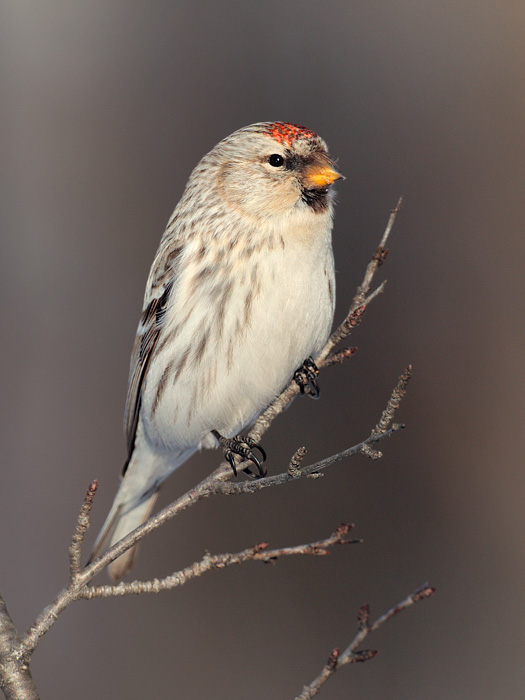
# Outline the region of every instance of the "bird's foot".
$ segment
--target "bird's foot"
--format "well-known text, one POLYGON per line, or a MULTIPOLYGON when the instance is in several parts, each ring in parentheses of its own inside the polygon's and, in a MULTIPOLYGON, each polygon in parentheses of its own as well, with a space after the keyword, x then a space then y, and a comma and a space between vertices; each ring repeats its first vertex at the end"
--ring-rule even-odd
POLYGON ((310 356, 303 362, 302 366, 298 368, 293 377, 300 389, 300 393, 310 395, 313 399, 318 399, 320 395, 320 388, 317 382, 317 377, 319 374, 319 370, 310 356))
POLYGON ((237 476, 237 470, 235 460, 235 455, 239 455, 244 460, 252 462, 257 469, 258 474, 254 474, 249 468, 244 469, 245 473, 261 478, 266 476, 266 471, 262 465, 266 458, 266 454, 262 447, 255 442, 252 438, 240 436, 236 436, 232 438, 225 438, 217 430, 211 430, 212 433, 218 441, 220 446, 223 448, 225 458, 229 463, 233 471, 235 476, 237 476), (257 457, 254 450, 260 453, 261 458, 257 457))

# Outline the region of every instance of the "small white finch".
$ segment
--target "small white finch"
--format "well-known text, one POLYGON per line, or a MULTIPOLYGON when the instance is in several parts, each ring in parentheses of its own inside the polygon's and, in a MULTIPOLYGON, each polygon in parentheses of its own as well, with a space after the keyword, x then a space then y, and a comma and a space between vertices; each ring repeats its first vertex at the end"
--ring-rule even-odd
MULTIPOLYGON (((257 123, 238 130, 216 145, 195 168, 162 238, 147 281, 142 315, 132 353, 125 419, 129 454, 120 488, 95 546, 95 553, 121 539, 149 517, 163 481, 199 448, 223 446, 233 467, 232 451, 252 460, 262 474, 259 462, 252 449, 262 449, 236 435, 255 420, 292 379, 306 359, 316 355, 325 344, 332 325, 335 300, 334 265, 331 238, 333 208, 331 184, 342 177, 329 158, 325 142, 310 129, 287 123, 257 123)), ((118 581, 132 565, 135 553, 131 549, 110 565, 110 576, 118 581)), ((311 366, 297 376, 316 386, 311 366)))

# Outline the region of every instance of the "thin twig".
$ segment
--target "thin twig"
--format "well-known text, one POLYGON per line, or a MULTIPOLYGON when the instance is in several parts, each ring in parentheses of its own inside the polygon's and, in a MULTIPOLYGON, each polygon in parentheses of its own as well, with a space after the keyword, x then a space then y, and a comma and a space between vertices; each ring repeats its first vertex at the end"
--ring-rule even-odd
MULTIPOLYGON (((46 609, 38 617, 32 626, 21 639, 16 654, 21 658, 29 658, 44 634, 52 627, 58 616, 72 601, 82 597, 87 585, 98 573, 132 546, 142 540, 145 536, 182 511, 206 497, 217 494, 229 494, 253 493, 267 487, 279 485, 296 479, 287 472, 281 474, 256 480, 234 483, 226 482, 214 477, 215 472, 174 502, 162 510, 110 548, 79 573, 46 609)), ((371 435, 364 441, 348 449, 306 467, 300 468, 300 475, 306 476, 318 473, 329 466, 363 450, 363 446, 375 443, 401 430, 404 425, 395 425, 382 435, 371 435)))
POLYGON ((348 457, 365 451, 366 446, 372 444, 377 443, 378 441, 391 436, 404 428, 404 424, 395 424, 392 428, 380 435, 371 435, 363 441, 334 455, 330 456, 310 465, 301 468, 292 476, 289 471, 255 480, 251 480, 242 482, 228 482, 218 483, 215 488, 215 492, 227 495, 234 495, 248 493, 254 493, 267 487, 276 486, 296 480, 300 476, 306 476, 317 474, 328 467, 348 457))
POLYGON ((219 493, 228 495, 246 493, 252 493, 271 486, 280 485, 296 479, 300 477, 318 474, 329 466, 355 454, 361 453, 374 459, 382 458, 382 452, 373 449, 372 445, 404 428, 403 424, 392 423, 395 413, 401 402, 406 392, 406 387, 411 375, 411 366, 409 365, 400 378, 390 397, 379 421, 368 438, 359 443, 336 454, 305 467, 300 467, 300 463, 305 453, 304 448, 299 448, 289 466, 287 472, 255 480, 240 482, 221 482, 217 484, 214 490, 219 493))
POLYGON ((338 670, 343 666, 349 663, 363 662, 372 658, 378 653, 374 650, 357 650, 369 634, 375 631, 383 624, 402 611, 419 601, 430 597, 436 592, 434 588, 425 583, 406 598, 376 620, 373 624, 369 624, 369 605, 361 606, 358 616, 358 632, 352 641, 341 654, 337 648, 331 652, 327 662, 321 672, 309 685, 304 687, 302 693, 294 700, 309 700, 318 694, 323 684, 338 670))
POLYGON ((90 525, 90 514, 97 489, 97 480, 94 480, 89 487, 78 515, 76 527, 71 542, 69 550, 70 566, 70 580, 75 577, 81 572, 81 565, 82 547, 86 533, 90 525))
POLYGON ((278 549, 268 550, 268 544, 263 542, 237 553, 227 553, 216 555, 206 554, 201 560, 184 569, 162 579, 155 579, 147 581, 122 582, 116 585, 91 586, 83 588, 78 597, 88 599, 99 597, 109 597, 148 593, 157 593, 175 588, 213 569, 223 569, 234 564, 239 564, 249 561, 262 561, 268 563, 286 556, 304 555, 319 556, 327 555, 331 547, 338 544, 348 544, 361 542, 361 540, 349 540, 345 537, 353 526, 342 523, 327 539, 316 542, 278 549))
POLYGON ((380 435, 385 432, 392 423, 395 413, 406 393, 407 385, 412 375, 412 365, 409 365, 400 378, 397 385, 393 391, 378 423, 372 431, 372 435, 380 435))
POLYGON ((358 287, 351 304, 349 311, 345 320, 332 334, 330 338, 316 360, 316 363, 318 367, 336 345, 344 339, 349 333, 345 327, 345 322, 360 306, 367 305, 375 296, 383 291, 385 283, 384 282, 367 298, 375 274, 377 270, 383 263, 389 251, 385 247, 396 218, 400 210, 402 202, 402 198, 400 198, 396 206, 391 212, 384 232, 378 247, 367 266, 363 280, 358 287))
POLYGON ((20 640, 13 653, 17 658, 28 659, 42 638, 54 624, 58 616, 70 603, 79 598, 79 592, 99 573, 113 561, 152 531, 185 509, 211 494, 211 490, 216 481, 212 475, 202 481, 195 487, 133 531, 98 557, 71 580, 68 586, 62 589, 53 602, 44 609, 20 640))

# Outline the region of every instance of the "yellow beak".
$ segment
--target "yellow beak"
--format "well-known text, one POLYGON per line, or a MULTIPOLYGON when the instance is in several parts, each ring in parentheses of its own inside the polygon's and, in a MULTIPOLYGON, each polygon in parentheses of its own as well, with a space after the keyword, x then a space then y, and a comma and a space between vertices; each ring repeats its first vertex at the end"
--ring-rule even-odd
POLYGON ((335 169, 332 165, 320 165, 319 163, 315 163, 305 170, 304 184, 308 188, 322 188, 327 187, 337 180, 343 178, 343 175, 337 171, 335 169))

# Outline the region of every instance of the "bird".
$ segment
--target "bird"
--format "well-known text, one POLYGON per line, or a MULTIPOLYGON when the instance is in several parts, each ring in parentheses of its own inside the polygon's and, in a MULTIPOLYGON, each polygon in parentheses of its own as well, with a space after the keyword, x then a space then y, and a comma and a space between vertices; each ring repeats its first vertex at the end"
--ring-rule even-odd
MULTIPOLYGON (((162 482, 200 448, 222 447, 235 472, 235 454, 252 461, 261 477, 264 450, 249 439, 240 436, 295 377, 303 392, 317 394, 316 368, 311 359, 324 347, 332 326, 335 302, 335 278, 332 239, 334 194, 332 184, 343 177, 330 156, 325 141, 312 130, 296 124, 276 121, 255 123, 239 129, 219 142, 195 167, 162 237, 147 280, 142 313, 132 351, 124 421, 128 453, 118 493, 94 546, 91 560, 106 546, 112 546, 150 517, 162 482)), ((108 566, 110 578, 118 582, 133 565, 137 550, 135 545, 108 566)))

